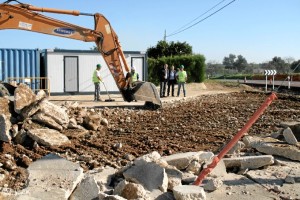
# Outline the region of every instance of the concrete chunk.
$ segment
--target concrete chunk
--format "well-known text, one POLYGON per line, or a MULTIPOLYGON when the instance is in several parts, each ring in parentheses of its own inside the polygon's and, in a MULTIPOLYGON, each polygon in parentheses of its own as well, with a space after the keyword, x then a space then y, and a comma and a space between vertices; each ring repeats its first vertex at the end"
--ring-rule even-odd
POLYGON ((123 174, 126 180, 129 181, 143 185, 145 189, 151 191, 155 189, 159 189, 164 192, 168 191, 167 190, 168 184, 168 180, 167 175, 164 168, 155 163, 147 163, 143 165, 133 166, 126 170, 123 174))
POLYGON ((300 122, 298 121, 291 121, 289 122, 281 122, 281 124, 280 125, 285 128, 289 127, 292 131, 297 140, 300 141, 300 122))
POLYGON ((10 114, 9 104, 9 100, 6 98, 0 97, 0 114, 3 114, 9 117, 10 117, 11 113, 10 114))
POLYGON ((146 193, 146 192, 142 185, 128 182, 124 181, 123 181, 118 184, 116 189, 114 193, 125 198, 126 199, 136 199, 145 197, 146 193))
POLYGON ((242 169, 256 169, 264 166, 273 164, 274 162, 274 157, 270 155, 264 155, 260 156, 249 156, 230 158, 223 158, 226 168, 236 167, 240 167, 242 169))
POLYGON ((282 144, 279 140, 272 138, 269 137, 265 138, 250 136, 245 136, 243 139, 246 145, 248 145, 254 148, 263 153, 271 155, 276 155, 281 156, 294 160, 300 161, 300 150, 299 148, 295 146, 282 144))
POLYGON ((10 121, 5 114, 0 114, 0 140, 6 142, 10 142, 12 138, 9 131, 11 127, 11 123, 10 121))
POLYGON ((24 193, 27 193, 30 197, 39 199, 48 200, 59 199, 63 200, 67 200, 76 186, 82 179, 84 177, 83 170, 79 165, 71 162, 54 154, 48 154, 48 155, 30 164, 28 168, 29 178, 28 176, 29 183, 24 193))
POLYGON ((90 175, 93 176, 96 182, 100 187, 100 191, 106 191, 109 186, 111 183, 113 177, 117 170, 114 168, 107 166, 106 167, 102 169, 97 169, 99 170, 95 171, 94 170, 89 172, 90 175))
POLYGON ((30 129, 32 130, 28 130, 27 133, 32 139, 36 141, 40 144, 47 146, 58 146, 71 143, 70 142, 70 141, 66 136, 55 130, 51 129, 30 129))
POLYGON ((289 127, 285 129, 284 128, 283 135, 287 143, 294 145, 298 143, 298 142, 293 133, 291 129, 289 127))
POLYGON ((44 114, 44 113, 39 112, 35 114, 32 118, 33 120, 38 122, 39 123, 45 124, 47 126, 51 128, 55 129, 59 131, 62 131, 63 129, 63 127, 57 123, 56 122, 54 119, 44 114))
POLYGON ((181 153, 175 154, 168 156, 163 157, 164 160, 167 161, 168 164, 176 167, 177 169, 182 170, 187 168, 190 163, 194 160, 198 161, 199 159, 199 157, 202 152, 189 152, 185 153, 181 153))
POLYGON ((30 88, 26 85, 22 83, 15 89, 14 94, 14 108, 16 113, 20 114, 22 109, 28 106, 34 102, 36 101, 36 96, 30 88))
POLYGON ((42 100, 40 104, 41 109, 40 109, 43 114, 50 117, 57 123, 61 125, 68 125, 69 121, 69 117, 65 109, 62 108, 52 103, 47 100, 42 100))
POLYGON ((182 186, 177 186, 173 188, 173 193, 176 200, 204 200, 206 199, 206 195, 203 188, 199 187, 200 186, 190 185, 180 185, 182 186))
POLYGON ((99 188, 94 178, 90 176, 87 176, 80 182, 70 197, 69 200, 78 200, 87 199, 87 200, 91 199, 95 199, 98 197, 99 189, 99 188))

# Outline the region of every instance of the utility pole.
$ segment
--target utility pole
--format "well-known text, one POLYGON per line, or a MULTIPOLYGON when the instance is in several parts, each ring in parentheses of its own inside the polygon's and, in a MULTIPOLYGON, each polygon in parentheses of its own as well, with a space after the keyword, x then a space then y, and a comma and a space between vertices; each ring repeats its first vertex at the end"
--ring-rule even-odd
POLYGON ((166 31, 165 29, 164 36, 164 40, 166 43, 166 31))

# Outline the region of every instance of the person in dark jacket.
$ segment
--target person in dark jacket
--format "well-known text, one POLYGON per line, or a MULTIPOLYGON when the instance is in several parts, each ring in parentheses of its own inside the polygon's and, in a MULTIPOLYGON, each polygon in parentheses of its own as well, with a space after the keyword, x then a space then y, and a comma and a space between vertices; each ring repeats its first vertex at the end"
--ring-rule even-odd
POLYGON ((170 71, 169 69, 168 82, 167 96, 171 95, 170 94, 170 87, 171 89, 171 93, 174 98, 174 86, 176 82, 176 70, 174 69, 174 65, 172 65, 170 71))
POLYGON ((163 97, 165 97, 166 87, 168 80, 168 74, 169 76, 168 68, 168 64, 165 64, 163 68, 160 72, 159 77, 160 75, 160 95, 161 99, 163 97))

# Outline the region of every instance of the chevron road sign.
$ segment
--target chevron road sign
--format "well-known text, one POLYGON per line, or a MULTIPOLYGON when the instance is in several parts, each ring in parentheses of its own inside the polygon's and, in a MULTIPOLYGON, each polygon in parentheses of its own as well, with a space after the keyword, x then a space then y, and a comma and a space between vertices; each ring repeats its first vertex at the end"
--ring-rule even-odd
POLYGON ((277 74, 277 71, 275 70, 264 70, 264 75, 268 76, 269 75, 273 75, 273 76, 277 74))

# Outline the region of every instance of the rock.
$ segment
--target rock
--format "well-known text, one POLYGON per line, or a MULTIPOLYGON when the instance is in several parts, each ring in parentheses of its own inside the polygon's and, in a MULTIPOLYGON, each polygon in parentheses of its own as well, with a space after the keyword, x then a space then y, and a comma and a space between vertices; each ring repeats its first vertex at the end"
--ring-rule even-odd
POLYGON ((173 193, 176 200, 204 200, 206 199, 206 195, 203 188, 199 187, 200 186, 190 185, 180 185, 182 186, 177 186, 174 188, 173 189, 173 193))
POLYGON ((120 196, 116 195, 108 195, 104 193, 99 193, 99 200, 126 200, 126 199, 120 196))
POLYGON ((64 135, 57 131, 52 129, 30 129, 32 130, 28 130, 27 133, 32 139, 36 141, 40 144, 47 146, 59 146, 71 143, 69 139, 64 135))
POLYGON ((56 122, 55 120, 48 116, 44 115, 44 113, 40 112, 37 113, 31 118, 35 121, 39 123, 45 124, 47 126, 51 128, 53 128, 59 131, 62 131, 63 129, 63 127, 57 123, 56 122))
POLYGON ((291 129, 289 127, 285 129, 284 128, 283 135, 287 143, 294 145, 298 143, 298 142, 291 129))
POLYGON ((9 103, 10 101, 6 98, 0 97, 0 115, 3 114, 8 118, 10 118, 11 114, 9 107, 9 103))
POLYGON ((245 145, 242 141, 238 141, 228 152, 228 154, 239 154, 241 150, 245 147, 245 145))
POLYGON ((14 108, 16 113, 20 114, 22 109, 28 106, 34 102, 36 101, 36 96, 30 88, 26 85, 22 83, 15 89, 14 94, 14 108))
POLYGON ((270 155, 263 155, 261 156, 247 156, 231 158, 223 158, 226 168, 239 167, 242 169, 256 169, 264 166, 271 165, 274 163, 274 157, 270 155))
POLYGON ((67 200, 76 186, 82 179, 84 177, 83 170, 79 165, 71 162, 54 154, 48 154, 42 158, 30 164, 27 170, 29 174, 28 181, 28 186, 24 189, 24 193, 31 198, 41 199, 46 200, 59 199, 63 200, 67 200))
POLYGON ((47 100, 43 100, 42 102, 41 100, 40 107, 41 107, 40 110, 43 114, 51 118, 57 123, 61 125, 68 125, 69 121, 69 117, 65 110, 58 106, 52 103, 47 100))
POLYGON ((218 179, 209 179, 205 185, 203 187, 205 191, 214 191, 222 186, 223 184, 222 180, 218 179))
POLYGON ((199 155, 202 153, 200 152, 189 152, 185 153, 181 153, 175 154, 168 156, 163 157, 163 158, 168 164, 176 167, 177 169, 182 170, 187 168, 190 163, 194 160, 198 161, 199 159, 199 155))
POLYGON ((23 144, 25 141, 27 136, 27 132, 23 129, 21 129, 17 134, 14 139, 14 141, 18 144, 23 144))
POLYGON ((197 161, 192 161, 188 166, 186 170, 192 172, 197 175, 198 173, 199 175, 199 171, 201 168, 201 164, 197 161))
POLYGON ((281 121, 280 125, 285 128, 289 127, 292 131, 298 141, 300 140, 300 120, 298 121, 282 122, 281 121))
POLYGON ((93 114, 95 115, 88 115, 84 118, 84 122, 83 123, 84 127, 88 129, 89 130, 94 130, 94 131, 98 130, 99 126, 100 128, 101 116, 97 114, 93 114))
POLYGON ((114 168, 107 166, 105 168, 99 169, 94 170, 89 172, 90 175, 94 177, 95 181, 96 181, 100 188, 100 191, 104 192, 109 188, 113 178, 117 170, 114 168))
POLYGON ((295 184, 293 183, 295 183, 295 179, 293 177, 289 176, 288 175, 285 179, 285 183, 295 184))
POLYGON ((144 188, 150 191, 154 190, 155 189, 159 189, 164 192, 167 192, 168 182, 167 174, 165 173, 165 169, 155 163, 147 163, 143 165, 136 165, 131 167, 124 172, 123 171, 123 175, 127 181, 131 181, 131 182, 143 185, 144 188))
POLYGON ((108 120, 106 118, 102 118, 100 122, 100 124, 105 125, 103 126, 108 126, 108 120))
POLYGON ((113 193, 123 197, 126 199, 134 199, 143 198, 146 194, 146 192, 142 185, 133 183, 129 183, 125 181, 123 181, 119 183, 116 190, 117 193, 113 193))
POLYGON ((90 176, 87 176, 79 183, 74 191, 70 197, 69 200, 76 200, 91 199, 95 199, 98 197, 99 189, 99 188, 94 178, 90 176))
POLYGON ((279 140, 272 138, 266 137, 268 138, 263 138, 251 136, 245 136, 243 139, 245 143, 249 144, 252 148, 254 148, 263 153, 271 155, 276 155, 281 156, 294 160, 300 161, 300 151, 298 147, 290 145, 283 145, 279 140))
POLYGON ((12 138, 9 131, 11 127, 11 123, 10 121, 5 114, 1 114, 0 117, 0 140, 6 142, 10 142, 12 138))

